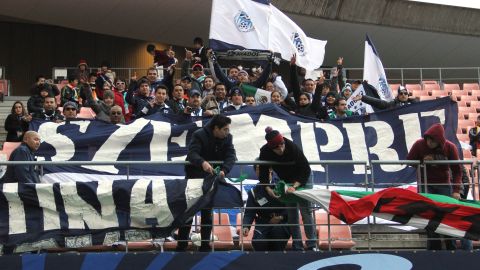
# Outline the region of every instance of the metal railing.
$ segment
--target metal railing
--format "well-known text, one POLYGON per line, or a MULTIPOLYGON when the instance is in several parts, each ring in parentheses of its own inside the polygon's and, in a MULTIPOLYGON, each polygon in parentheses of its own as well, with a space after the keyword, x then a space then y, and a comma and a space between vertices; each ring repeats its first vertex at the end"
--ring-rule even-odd
MULTIPOLYGON (((461 83, 468 82, 480 84, 480 67, 427 67, 423 68, 385 68, 386 75, 389 83, 398 84, 419 84, 425 81, 435 81, 441 84, 444 83, 461 83)), ((131 67, 129 68, 110 68, 116 75, 126 80, 130 79, 135 71, 139 77, 146 75, 147 68, 139 68, 131 67)), ((344 68, 347 73, 347 79, 352 80, 363 80, 363 68, 348 68, 344 68)), ((70 75, 78 68, 76 67, 52 67, 52 78, 54 78, 55 70, 58 69, 66 69, 70 75)), ((181 68, 176 68, 175 78, 180 78, 181 68)), ((95 72, 99 69, 95 67, 90 67, 88 72, 95 72)), ((226 72, 227 68, 223 68, 224 72, 226 72)), ((207 66, 204 70, 208 70, 207 66)))
MULTIPOLYGON (((333 160, 326 160, 324 161, 308 161, 312 165, 323 165, 325 168, 325 183, 319 183, 316 180, 315 184, 325 185, 326 188, 342 186, 363 186, 365 190, 374 192, 378 184, 375 180, 374 170, 374 166, 379 165, 408 165, 417 167, 417 188, 421 185, 427 185, 427 166, 438 165, 463 165, 465 164, 470 166, 471 192, 474 198, 478 198, 477 189, 478 191, 480 170, 477 161, 469 160, 457 160, 427 161, 423 162, 407 160, 387 161, 373 160, 369 162, 365 161, 333 160), (329 167, 333 165, 364 165, 365 182, 361 183, 355 182, 338 184, 329 177, 329 167), (420 181, 422 173, 424 181, 420 181)), ((126 179, 130 179, 130 166, 150 164, 148 165, 185 165, 190 163, 183 161, 0 161, 0 165, 33 165, 38 166, 43 173, 43 166, 55 165, 66 166, 71 166, 88 165, 92 166, 111 165, 123 166, 127 167, 126 174, 126 179)), ((322 240, 317 232, 317 244, 321 241, 328 241, 328 251, 332 250, 333 246, 332 242, 338 240, 346 240, 355 241, 354 237, 347 239, 332 239, 332 226, 352 226, 344 224, 332 224, 330 215, 327 208, 327 224, 320 224, 314 221, 314 224, 302 224, 305 225, 315 225, 318 233, 319 226, 327 226, 327 238, 322 240)), ((372 236, 371 226, 378 225, 374 216, 367 219, 367 235, 368 250, 372 250, 372 241, 387 241, 388 239, 383 240, 372 236)), ((249 208, 243 206, 235 209, 240 212, 240 221, 237 220, 237 224, 240 224, 239 239, 238 248, 243 251, 245 243, 242 232, 244 215, 244 211, 249 208)), ((244 165, 291 165, 291 163, 283 163, 264 161, 237 161, 236 164, 241 166, 241 173, 244 165)), ((212 235, 214 235, 215 227, 229 227, 233 225, 229 224, 216 224, 213 221, 212 228, 212 235)), ((273 226, 300 226, 300 223, 294 224, 283 223, 273 226)), ((317 211, 321 206, 315 205, 311 208, 313 215, 317 211)), ((404 184, 413 184, 412 183, 384 183, 398 186, 404 184)), ((243 182, 231 184, 240 186, 240 190, 243 190, 243 182)), ((218 161, 209 162, 214 165, 222 164, 224 162, 218 161)), ((215 241, 212 241, 211 248, 215 252, 215 241)), ((128 241, 125 247, 125 251, 128 252, 128 241)), ((259 223, 254 226, 261 226, 259 223)), ((449 184, 439 184, 442 185, 451 185, 449 184)), ((384 225, 382 226, 388 226, 393 224, 384 225)), ((289 207, 283 207, 285 210, 289 207)), ((394 226, 403 226, 400 224, 394 226)), ((161 248, 163 252, 163 243, 161 248)), ((271 226, 271 224, 263 226, 271 226)), ((285 241, 285 239, 277 241, 285 241)))

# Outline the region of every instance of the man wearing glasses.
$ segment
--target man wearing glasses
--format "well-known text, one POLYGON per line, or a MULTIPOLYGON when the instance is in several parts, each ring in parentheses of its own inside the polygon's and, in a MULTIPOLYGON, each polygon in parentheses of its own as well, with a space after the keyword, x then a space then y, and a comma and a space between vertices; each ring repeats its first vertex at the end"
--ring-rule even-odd
POLYGON ((65 120, 69 120, 76 119, 77 117, 78 107, 76 103, 69 101, 70 102, 66 102, 63 107, 63 114, 65 118, 65 120))
POLYGON ((409 98, 409 94, 407 89, 404 86, 400 85, 397 91, 397 95, 395 99, 391 101, 387 101, 365 95, 366 96, 358 95, 352 99, 356 101, 360 100, 365 103, 370 105, 376 109, 380 110, 394 108, 414 103, 417 101, 413 98, 409 98))
POLYGON ((116 105, 114 105, 110 110, 110 122, 113 124, 124 124, 125 122, 124 117, 123 119, 122 109, 120 106, 116 105))
MULTIPOLYGON (((270 166, 280 179, 291 185, 286 191, 286 193, 293 193, 298 187, 312 187, 311 170, 307 159, 299 147, 290 140, 284 137, 277 130, 273 130, 270 126, 265 129, 266 134, 265 138, 267 142, 260 150, 259 160, 286 163, 294 163, 286 165, 261 165, 259 171, 259 179, 261 184, 265 185, 265 190, 270 197, 279 198, 274 192, 271 186, 269 175, 270 166)), ((299 224, 298 208, 300 208, 306 236, 308 239, 306 243, 307 249, 313 251, 317 251, 316 242, 316 228, 312 214, 312 208, 309 202, 303 200, 299 202, 287 203, 288 224, 299 224)), ((294 251, 304 251, 303 246, 301 233, 299 225, 290 225, 290 231, 293 240, 292 247, 294 251)))

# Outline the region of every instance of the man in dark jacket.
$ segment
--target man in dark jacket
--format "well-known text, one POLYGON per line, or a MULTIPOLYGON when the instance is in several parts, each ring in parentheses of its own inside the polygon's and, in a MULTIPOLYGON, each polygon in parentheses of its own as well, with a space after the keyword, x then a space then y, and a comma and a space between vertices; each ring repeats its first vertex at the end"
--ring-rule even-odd
POLYGON ((58 122, 60 122, 65 119, 64 118, 60 111, 57 108, 56 102, 54 97, 48 96, 44 98, 43 109, 41 112, 37 112, 32 115, 32 118, 42 120, 58 122))
MULTIPOLYGON (((38 133, 34 131, 27 131, 24 136, 22 144, 12 152, 10 156, 9 161, 35 161, 36 159, 33 153, 40 147, 40 137, 38 133)), ((39 183, 40 181, 39 176, 36 170, 34 165, 9 165, 5 174, 1 181, 3 183, 13 183, 17 182, 22 183, 39 183)))
POLYGON ((126 101, 131 105, 132 105, 134 109, 132 117, 132 120, 141 116, 141 111, 144 107, 148 105, 151 100, 154 98, 150 96, 150 83, 147 78, 142 78, 137 81, 133 78, 132 78, 126 97, 126 101))
POLYGON ((479 149, 478 147, 480 143, 480 115, 478 115, 476 121, 475 126, 471 128, 470 129, 468 132, 469 137, 469 141, 471 148, 471 152, 473 156, 476 156, 477 149, 479 149))
MULTIPOLYGON (((253 224, 255 221, 255 228, 252 239, 252 245, 255 251, 283 251, 290 237, 290 232, 287 226, 280 226, 280 224, 286 224, 288 219, 287 212, 285 208, 285 205, 276 198, 269 195, 266 191, 264 185, 255 185, 248 193, 245 212, 242 224, 242 233, 244 237, 247 237, 253 224)), ((257 176, 259 175, 259 166, 254 166, 257 176)), ((271 180, 272 170, 269 168, 269 177, 271 180)))
POLYGON ((397 95, 395 99, 391 101, 387 101, 366 95, 362 96, 363 95, 358 95, 352 99, 355 101, 361 100, 363 102, 370 105, 375 108, 380 110, 394 108, 410 104, 416 102, 416 100, 412 98, 409 98, 409 94, 407 89, 404 86, 400 85, 397 91, 397 95))
MULTIPOLYGON (((265 138, 267 142, 260 150, 259 160, 267 161, 282 162, 282 163, 293 162, 293 165, 272 165, 271 167, 280 179, 292 185, 287 191, 287 193, 293 193, 297 187, 311 187, 312 184, 310 178, 311 170, 308 161, 302 151, 291 141, 283 137, 277 130, 273 130, 270 126, 265 129, 266 134, 265 138)), ((316 250, 316 230, 312 215, 312 211, 310 203, 306 201, 301 201, 303 202, 286 204, 289 209, 287 210, 288 216, 288 224, 299 224, 299 219, 297 207, 300 207, 306 235, 308 239, 307 242, 307 248, 310 250, 316 250)), ((290 229, 293 241, 293 249, 298 251, 303 250, 302 236, 298 225, 292 225, 290 229)), ((268 175, 269 166, 264 165, 260 166, 259 179, 261 184, 267 184, 266 189, 267 193, 272 197, 278 197, 268 185, 270 182, 268 175)))
MULTIPOLYGON (((407 156, 407 160, 431 161, 432 160, 459 160, 458 150, 456 146, 445 138, 445 132, 442 124, 434 124, 424 133, 423 138, 418 140, 414 143, 407 156)), ((462 174, 461 164, 454 164, 452 165, 427 165, 426 170, 427 179, 426 184, 423 173, 421 179, 420 191, 430 193, 450 196, 456 199, 460 199, 460 193, 462 174), (450 170, 452 175, 452 180, 450 176, 450 170)), ((440 250, 442 245, 440 240, 427 240, 427 249, 432 250, 440 250)), ((428 238, 438 238, 442 236, 427 229, 427 234, 428 238)), ((454 240, 445 241, 447 249, 455 249, 454 240)))
MULTIPOLYGON (((190 179, 197 178, 204 178, 209 175, 214 174, 214 168, 208 161, 221 161, 225 162, 220 167, 219 176, 223 178, 232 168, 236 159, 236 153, 232 141, 232 136, 229 131, 231 119, 222 115, 215 115, 206 126, 194 132, 191 139, 186 160, 192 164, 185 166, 186 178, 190 179)), ((201 237, 202 241, 200 251, 210 251, 209 241, 212 229, 212 213, 211 208, 201 209, 201 220, 202 224, 201 231, 201 237)), ((187 239, 192 225, 189 224, 179 229, 177 251, 185 251, 188 245, 187 239)))

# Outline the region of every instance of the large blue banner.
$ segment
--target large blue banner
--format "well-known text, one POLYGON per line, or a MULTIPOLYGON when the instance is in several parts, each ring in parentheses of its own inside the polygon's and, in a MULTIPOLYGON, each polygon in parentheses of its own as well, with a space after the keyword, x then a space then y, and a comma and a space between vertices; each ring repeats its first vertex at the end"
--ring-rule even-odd
MULTIPOLYGON (((265 144, 264 131, 267 125, 277 129, 286 137, 291 139, 302 148, 309 161, 344 160, 366 161, 375 160, 403 160, 414 142, 434 123, 443 123, 447 138, 460 146, 456 136, 458 110, 456 104, 448 98, 431 100, 367 115, 323 122, 313 119, 290 114, 275 105, 271 104, 248 108, 228 114, 232 118, 231 130, 238 160, 243 161, 251 161, 258 157, 261 146, 265 144)), ((209 118, 195 118, 176 116, 166 116, 158 114, 139 119, 127 125, 114 125, 98 121, 73 121, 65 123, 41 122, 32 122, 32 128, 39 131, 43 142, 37 154, 46 160, 61 161, 71 160, 80 161, 125 161, 136 160, 145 161, 143 165, 119 166, 45 166, 43 180, 49 182, 112 179, 124 179, 127 172, 132 176, 153 177, 180 176, 184 175, 183 166, 176 165, 160 166, 149 165, 148 161, 172 161, 185 160, 189 141, 193 132, 207 123, 209 118)), ((365 168, 361 165, 342 165, 312 165, 315 184, 326 184, 328 174, 328 182, 342 185, 361 184, 365 182, 365 168)), ((415 182, 416 173, 414 168, 403 165, 376 165, 366 172, 375 176, 375 183, 391 183, 398 184, 415 182)), ((229 176, 238 177, 241 172, 249 172, 254 180, 253 171, 249 168, 236 166, 229 176)))

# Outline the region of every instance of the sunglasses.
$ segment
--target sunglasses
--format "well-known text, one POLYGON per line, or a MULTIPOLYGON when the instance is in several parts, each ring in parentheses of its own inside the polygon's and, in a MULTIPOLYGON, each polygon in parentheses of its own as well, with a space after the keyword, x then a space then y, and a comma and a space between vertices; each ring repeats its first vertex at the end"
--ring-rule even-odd
POLYGON ((114 115, 120 115, 123 113, 121 112, 116 112, 114 111, 109 114, 114 115))
POLYGON ((68 111, 76 111, 76 109, 74 108, 66 108, 63 110, 68 111))
POLYGON ((400 92, 399 95, 407 95, 408 97, 408 92, 400 92))
POLYGON ((191 70, 196 71, 202 71, 202 69, 200 68, 194 68, 191 70))
POLYGON ((125 82, 117 82, 116 85, 125 85, 125 82))

